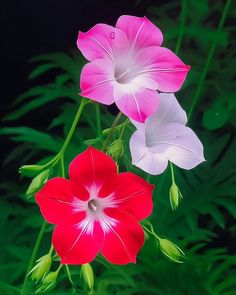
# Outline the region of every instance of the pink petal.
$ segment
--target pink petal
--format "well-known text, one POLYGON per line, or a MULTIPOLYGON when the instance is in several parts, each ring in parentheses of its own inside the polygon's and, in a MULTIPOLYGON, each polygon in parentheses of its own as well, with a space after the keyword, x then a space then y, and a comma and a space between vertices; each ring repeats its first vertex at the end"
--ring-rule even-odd
POLYGON ((160 46, 163 40, 163 36, 160 30, 151 22, 145 17, 138 17, 126 15, 122 15, 118 20, 116 24, 116 28, 118 28, 124 31, 127 36, 129 41, 132 48, 140 48, 152 46, 160 46))
POLYGON ((83 188, 77 185, 77 196, 72 189, 70 181, 63 178, 58 177, 48 180, 45 185, 35 196, 36 201, 40 207, 41 212, 44 217, 49 223, 58 224, 74 224, 80 222, 85 216, 85 212, 81 211, 75 210, 75 203, 76 199, 83 199, 88 198, 88 192, 83 188))
POLYGON ((157 146, 160 141, 169 143, 166 146, 166 154, 169 160, 181 168, 189 170, 200 164, 201 162, 205 161, 203 153, 203 146, 202 144, 194 132, 190 128, 176 123, 174 123, 167 126, 161 130, 163 139, 159 138, 156 143, 157 146))
POLYGON ((120 30, 111 26, 104 24, 98 24, 85 33, 79 32, 77 43, 78 48, 79 48, 84 56, 90 61, 97 59, 106 58, 113 60, 114 56, 123 52, 127 50, 128 42, 127 38, 124 33, 120 30))
POLYGON ((150 148, 146 145, 145 138, 145 134, 142 132, 138 131, 134 132, 130 139, 130 148, 132 160, 132 164, 140 168, 150 174, 155 175, 163 173, 166 168, 167 168, 168 164, 168 160, 166 156, 162 152, 164 151, 160 151, 159 150, 160 154, 152 152, 150 148))
POLYGON ((103 256, 111 263, 116 264, 126 264, 130 262, 135 263, 137 254, 143 245, 144 241, 144 233, 142 228, 134 218, 130 215, 117 209, 106 209, 105 212, 107 215, 115 220, 115 225, 110 223, 108 231, 105 233, 104 242, 101 251, 103 256))
POLYGON ((98 187, 102 186, 104 182, 109 180, 109 178, 117 174, 117 167, 115 163, 111 157, 100 151, 92 147, 88 147, 87 150, 77 156, 71 163, 69 167, 69 175, 72 182, 77 182, 82 184, 86 187, 91 187, 94 185, 98 187))
POLYGON ((157 129, 168 124, 176 122, 177 123, 184 124, 184 126, 187 122, 187 117, 186 113, 182 108, 178 102, 174 94, 172 93, 160 93, 159 96, 160 99, 160 103, 157 111, 152 116, 148 117, 148 118, 145 123, 145 129, 146 129, 145 133, 147 138, 150 138, 158 133, 157 129))
POLYGON ((141 87, 136 86, 133 90, 131 85, 131 89, 126 89, 124 85, 118 85, 118 82, 114 89, 114 96, 116 104, 121 111, 129 118, 139 122, 145 122, 146 118, 155 112, 158 106, 159 102, 158 95, 156 91, 141 87))
POLYGON ((55 249, 57 253, 61 259, 61 264, 83 264, 91 262, 96 256, 100 250, 104 235, 99 223, 95 222, 94 227, 92 232, 90 232, 85 229, 78 226, 70 226, 72 227, 64 226, 56 226, 53 233, 52 242, 55 249))
POLYGON ((185 80, 187 74, 190 69, 190 66, 185 65, 172 51, 166 48, 154 46, 153 47, 145 48, 137 54, 136 59, 140 66, 140 70, 139 73, 149 75, 150 78, 158 83, 158 90, 165 92, 175 92, 179 90, 185 80))
POLYGON ((109 105, 114 102, 113 95, 113 85, 115 80, 114 77, 114 67, 112 63, 104 59, 99 59, 101 60, 96 60, 91 63, 86 64, 82 70, 80 83, 82 92, 81 95, 96 101, 109 105))

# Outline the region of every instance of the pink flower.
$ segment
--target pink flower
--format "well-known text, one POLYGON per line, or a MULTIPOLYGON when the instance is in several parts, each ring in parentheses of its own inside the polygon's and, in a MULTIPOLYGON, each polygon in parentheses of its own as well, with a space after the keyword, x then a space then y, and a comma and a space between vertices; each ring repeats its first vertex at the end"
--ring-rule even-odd
POLYGON ((104 24, 98 24, 85 33, 79 32, 77 45, 85 57, 90 61, 83 69, 81 75, 81 82, 82 96, 109 105, 115 102, 119 109, 130 118, 139 122, 144 122, 147 117, 155 112, 158 106, 158 94, 156 90, 163 92, 175 92, 180 89, 185 79, 190 67, 186 65, 170 50, 161 46, 163 39, 161 31, 145 17, 138 17, 123 15, 118 20, 115 27, 104 24))
POLYGON ((153 175, 162 174, 167 167, 169 161, 180 167, 188 170, 193 168, 205 160, 203 153, 203 147, 200 141, 194 132, 190 128, 185 126, 187 122, 187 117, 185 112, 181 107, 173 94, 166 94, 162 93, 160 96, 160 106, 155 114, 154 114, 147 119, 144 124, 136 122, 133 122, 137 129, 131 137, 130 142, 130 148, 132 159, 132 164, 153 175))
POLYGON ((125 264, 136 261, 136 256, 144 242, 144 233, 142 227, 137 222, 149 216, 152 210, 152 194, 153 186, 141 178, 129 172, 118 174, 115 162, 107 155, 91 147, 89 147, 86 151, 77 156, 71 163, 69 169, 69 180, 59 177, 49 180, 45 185, 36 195, 36 200, 45 219, 50 223, 56 224, 53 234, 52 241, 56 251, 60 257, 63 264, 82 264, 87 263, 93 260, 99 252, 110 262, 116 264, 125 264))

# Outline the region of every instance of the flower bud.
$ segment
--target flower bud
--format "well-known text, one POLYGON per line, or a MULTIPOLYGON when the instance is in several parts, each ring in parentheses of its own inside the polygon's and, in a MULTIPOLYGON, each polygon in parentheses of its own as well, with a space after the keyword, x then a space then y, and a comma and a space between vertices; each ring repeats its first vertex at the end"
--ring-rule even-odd
POLYGON ((185 254, 184 253, 179 247, 172 242, 166 239, 159 238, 158 240, 159 242, 159 246, 162 253, 170 259, 175 262, 179 263, 183 263, 183 259, 185 254))
POLYGON ((37 282, 43 278, 48 272, 50 270, 52 261, 51 256, 52 255, 48 254, 43 256, 39 259, 36 261, 38 262, 28 274, 29 276, 31 273, 31 278, 37 282))
POLYGON ((182 197, 182 195, 179 189, 175 183, 172 183, 171 187, 170 188, 169 194, 170 202, 173 212, 174 211, 176 210, 182 197))
POLYGON ((39 293, 43 293, 50 290, 55 287, 57 279, 58 273, 59 273, 59 269, 58 270, 48 273, 43 279, 42 281, 42 285, 37 289, 35 293, 37 294, 39 293))
POLYGON ((42 170, 43 172, 44 166, 38 165, 25 165, 19 168, 19 173, 20 173, 25 176, 30 177, 34 177, 38 175, 42 170))
POLYGON ((87 264, 83 264, 81 267, 81 271, 83 276, 84 281, 88 287, 90 289, 88 290, 93 290, 94 282, 94 276, 92 268, 90 264, 88 262, 87 264))
POLYGON ((116 162, 123 156, 124 152, 124 148, 123 141, 120 139, 116 139, 108 148, 107 152, 116 162))
POLYGON ((27 197, 29 197, 33 195, 35 193, 40 190, 46 181, 50 173, 50 169, 46 169, 48 170, 45 170, 35 177, 31 182, 31 183, 26 192, 27 197))

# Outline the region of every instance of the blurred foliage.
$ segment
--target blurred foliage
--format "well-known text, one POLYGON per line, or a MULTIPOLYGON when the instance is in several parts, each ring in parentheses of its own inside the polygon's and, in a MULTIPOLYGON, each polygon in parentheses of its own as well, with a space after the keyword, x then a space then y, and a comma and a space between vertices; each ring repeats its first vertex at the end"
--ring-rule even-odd
MULTIPOLYGON (((158 177, 149 177, 149 181, 156 185, 154 196, 155 206, 150 220, 158 234, 162 237, 166 236, 183 248, 187 258, 183 264, 176 264, 167 260, 161 253, 151 235, 147 235, 146 244, 141 251, 136 265, 118 266, 108 264, 100 255, 92 264, 95 276, 95 290, 93 294, 100 295, 112 294, 127 295, 131 294, 190 295, 236 295, 236 265, 235 246, 236 226, 233 225, 236 217, 236 142, 235 137, 236 115, 236 87, 235 83, 236 51, 235 40, 236 2, 232 3, 223 29, 217 33, 217 27, 226 1, 214 1, 198 0, 179 1, 171 0, 159 6, 141 1, 137 4, 147 7, 146 13, 164 32, 164 46, 174 49, 179 41, 178 53, 183 60, 192 67, 183 89, 176 95, 185 110, 189 110, 212 44, 216 38, 216 49, 205 79, 201 95, 189 124, 196 132, 204 144, 206 162, 191 171, 183 171, 174 167, 176 182, 183 195, 183 200, 176 211, 172 211, 169 202, 169 191, 171 183, 170 170, 158 177), (180 31, 183 35, 179 43, 180 31)), ((45 76, 50 72, 54 79, 48 83, 31 88, 15 100, 14 111, 4 118, 6 126, 8 121, 16 121, 16 127, 6 127, 0 129, 1 134, 18 143, 4 160, 3 165, 10 165, 15 161, 19 166, 36 162, 40 165, 44 164, 59 151, 67 134, 81 99, 78 94, 80 73, 85 61, 77 51, 71 54, 61 53, 44 54, 33 59, 37 65, 28 79, 36 79, 45 76), (58 108, 57 118, 52 118, 47 130, 37 130, 24 126, 17 126, 17 120, 36 113, 41 107, 47 117, 47 109, 58 108)), ((30 180, 21 176, 18 183, 4 180, 0 186, 3 193, 1 197, 0 232, 0 294, 7 295, 19 294, 34 244, 42 223, 42 218, 33 198, 26 199, 26 193, 30 180)), ((65 156, 66 167, 74 156, 85 149, 87 143, 101 148, 106 136, 99 131, 110 127, 114 118, 106 106, 92 104, 87 105, 65 156)), ((67 269, 63 268, 58 277, 56 288, 48 294, 87 294, 80 273, 80 267, 69 267, 73 285, 69 282, 67 269)), ((129 170, 147 178, 147 174, 131 165, 128 143, 132 130, 127 126, 124 135, 124 155, 120 160, 120 170, 129 170)), ((52 226, 48 225, 37 259, 49 251, 52 226)), ((59 169, 56 165, 51 172, 51 177, 59 174, 59 169)), ((34 287, 32 282, 27 294, 34 294, 34 287)), ((114 133, 113 140, 118 139, 119 129, 114 133)))

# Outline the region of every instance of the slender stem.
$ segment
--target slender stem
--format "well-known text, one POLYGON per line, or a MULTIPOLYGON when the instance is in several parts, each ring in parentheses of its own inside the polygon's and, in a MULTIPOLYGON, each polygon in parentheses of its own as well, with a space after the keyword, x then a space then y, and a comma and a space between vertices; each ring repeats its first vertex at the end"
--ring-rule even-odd
POLYGON ((172 162, 170 162, 171 174, 172 179, 172 183, 175 184, 174 170, 174 168, 172 162))
POLYGON ((51 256, 53 252, 54 249, 53 244, 51 244, 50 249, 48 254, 51 256))
POLYGON ((100 113, 100 109, 98 104, 97 103, 95 107, 96 109, 96 116, 97 134, 98 138, 101 134, 101 124, 100 113))
POLYGON ((26 293, 26 289, 28 281, 28 277, 27 275, 29 271, 30 271, 33 266, 36 259, 37 254, 43 237, 47 224, 47 223, 45 220, 42 224, 41 228, 39 233, 35 244, 34 247, 30 260, 27 270, 24 280, 20 295, 25 295, 26 293))
POLYGON ((146 231, 151 234, 159 240, 160 240, 160 238, 154 231, 152 226, 152 230, 150 230, 144 225, 141 226, 146 230, 144 231, 146 231))
POLYGON ((179 52, 180 47, 183 37, 184 33, 184 29, 186 18, 187 13, 186 15, 187 0, 182 0, 181 3, 182 3, 181 6, 181 14, 180 18, 179 33, 177 42, 175 50, 175 53, 178 54, 179 52))
POLYGON ((63 154, 65 151, 72 137, 76 127, 81 115, 85 105, 89 102, 89 101, 83 98, 82 99, 80 105, 75 117, 68 134, 64 143, 59 153, 59 155, 63 154))
POLYGON ((225 4, 223 12, 218 26, 214 41, 213 42, 208 55, 207 60, 203 69, 198 85, 197 89, 193 98, 193 100, 188 116, 188 122, 192 116, 194 110, 198 101, 199 100, 201 95, 204 82, 206 78, 207 73, 215 51, 218 39, 218 36, 222 28, 225 21, 228 10, 231 3, 231 0, 227 0, 225 4))
POLYGON ((109 133, 103 146, 102 150, 105 151, 109 143, 112 136, 114 130, 119 120, 122 115, 122 114, 123 113, 119 112, 114 121, 113 122, 113 123, 109 131, 109 133))
POLYGON ((65 177, 65 173, 64 158, 64 154, 62 154, 60 159, 61 169, 60 168, 61 172, 61 175, 64 179, 65 177))
POLYGON ((120 132, 119 139, 123 139, 122 138, 126 127, 129 123, 130 122, 129 119, 126 119, 124 123, 121 124, 123 124, 122 128, 120 132))

